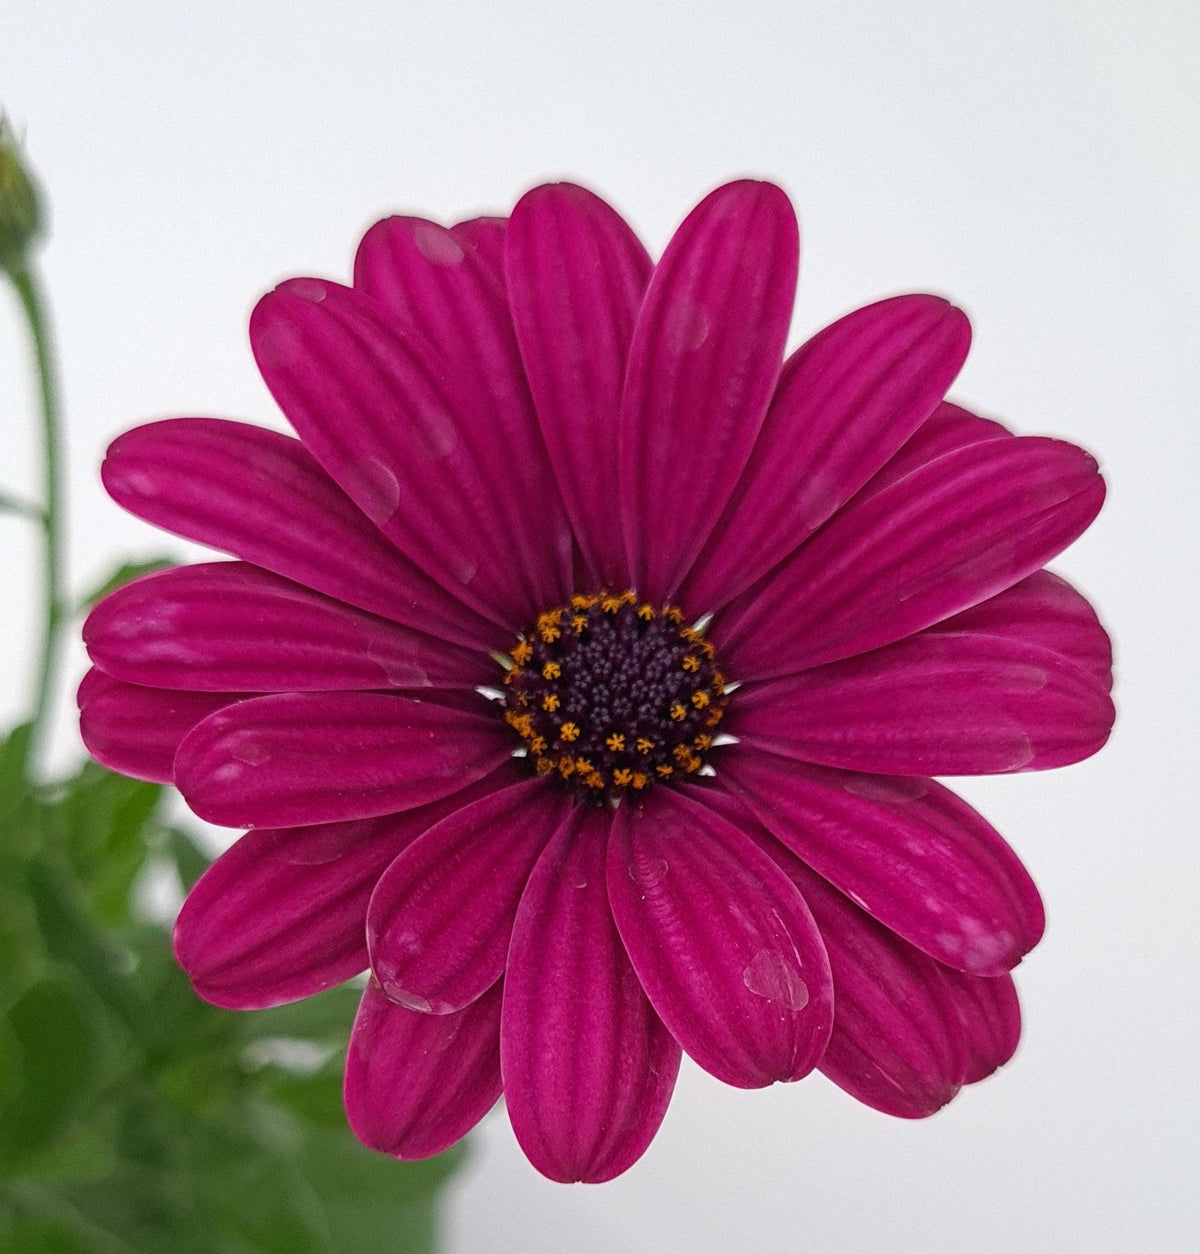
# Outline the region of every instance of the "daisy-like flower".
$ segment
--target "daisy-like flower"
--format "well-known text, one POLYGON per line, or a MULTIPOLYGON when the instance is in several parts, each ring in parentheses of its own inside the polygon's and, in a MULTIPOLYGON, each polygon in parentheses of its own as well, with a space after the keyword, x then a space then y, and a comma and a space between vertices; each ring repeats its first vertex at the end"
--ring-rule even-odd
POLYGON ((987 821, 930 776, 1038 770, 1081 760, 1102 746, 1113 722, 1109 641, 1085 599, 1043 566, 1088 526, 1105 495, 1093 458, 1060 440, 1019 436, 942 399, 968 353, 968 320, 945 300, 919 294, 884 300, 841 318, 783 360, 799 261, 796 219, 778 187, 744 180, 715 190, 686 218, 656 265, 620 216, 589 191, 563 183, 528 192, 510 215, 444 227, 406 216, 378 222, 359 245, 352 288, 309 277, 286 282, 258 303, 249 333, 265 381, 300 439, 232 421, 183 417, 136 428, 112 444, 102 475, 113 499, 147 521, 238 558, 150 574, 103 600, 84 629, 94 666, 81 687, 83 737, 98 761, 135 776, 174 783, 201 818, 250 829, 195 885, 177 920, 175 951, 202 998, 229 1008, 269 1007, 371 972, 349 1045, 345 1091, 349 1122, 364 1143, 403 1158, 435 1154, 466 1134, 503 1093, 517 1139, 537 1169, 556 1180, 608 1180, 640 1157, 663 1119, 683 1051, 719 1080, 745 1088, 798 1079, 817 1068, 860 1101, 899 1117, 927 1116, 1010 1057, 1021 1025, 1010 971, 1043 933, 1041 900, 1022 864, 987 821))

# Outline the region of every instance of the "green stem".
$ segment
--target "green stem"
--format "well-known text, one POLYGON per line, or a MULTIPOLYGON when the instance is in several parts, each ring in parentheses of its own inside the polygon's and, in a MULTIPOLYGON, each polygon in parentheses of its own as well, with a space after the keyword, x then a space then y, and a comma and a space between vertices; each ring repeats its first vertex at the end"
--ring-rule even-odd
POLYGON ((57 674, 66 609, 63 597, 63 551, 62 432, 55 364, 41 288, 34 271, 27 265, 10 274, 28 324, 35 354, 40 399, 43 465, 42 509, 40 519, 43 536, 43 633, 41 655, 35 692, 27 769, 31 774, 45 731, 54 682, 57 674))

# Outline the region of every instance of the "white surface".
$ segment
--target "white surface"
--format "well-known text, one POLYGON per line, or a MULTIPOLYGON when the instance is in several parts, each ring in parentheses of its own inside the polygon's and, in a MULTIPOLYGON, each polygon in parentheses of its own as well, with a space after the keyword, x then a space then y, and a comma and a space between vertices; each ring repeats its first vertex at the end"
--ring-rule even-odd
MULTIPOLYGON (((163 413, 219 413, 277 422, 245 346, 244 319, 257 293, 292 271, 345 275, 357 233, 375 216, 400 207, 447 218, 509 205, 528 184, 566 174, 586 180, 626 210, 655 248, 705 189, 742 171, 776 177, 795 195, 805 248, 796 338, 871 297, 917 287, 951 294, 974 315, 976 346, 954 395, 1025 430, 1073 437, 1102 456, 1112 491, 1102 519, 1057 565, 1094 597, 1118 636, 1120 725, 1101 758, 1062 773, 972 782, 964 788, 1027 858, 1048 900, 1049 934, 1018 976, 1028 1017, 1025 1044, 1011 1067, 925 1124, 899 1124, 857 1106, 821 1079, 758 1093, 735 1093, 686 1068, 664 1129, 643 1162, 612 1186, 567 1188, 542 1181, 520 1157, 501 1113, 489 1120, 450 1207, 447 1242, 454 1254, 796 1251, 908 1254, 1195 1249, 1197 1217, 1186 1183, 1195 1174, 1197 641, 1197 186, 1195 6, 1149 2, 855 4, 557 3, 96 5, 7 0, 0 16, 0 89, 54 198, 55 234, 45 259, 63 347, 70 418, 74 583, 83 588, 125 554, 181 551, 104 500, 95 471, 107 439, 138 420, 163 413)), ((26 536, 13 520, 0 522, 6 588, 0 715, 19 711, 29 571, 26 536)), ((11 308, 0 306, 3 483, 27 488, 29 390, 11 308)), ((64 709, 60 756, 73 751, 64 709)))

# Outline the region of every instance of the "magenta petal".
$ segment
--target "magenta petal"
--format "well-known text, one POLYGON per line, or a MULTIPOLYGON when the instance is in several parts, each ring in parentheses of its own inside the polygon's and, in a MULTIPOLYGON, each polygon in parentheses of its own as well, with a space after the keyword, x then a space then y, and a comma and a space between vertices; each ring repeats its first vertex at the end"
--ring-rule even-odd
MULTIPOLYGON (((528 587, 534 602, 528 615, 557 601, 570 567, 566 519, 522 364, 502 274, 495 271, 495 231, 477 221, 449 229, 416 217, 391 217, 374 225, 361 241, 355 260, 355 286, 380 301, 402 326, 411 326, 429 347, 422 355, 444 379, 461 439, 483 466, 484 477, 498 488, 491 496, 503 524, 508 580, 528 587)), ((391 443, 405 457, 399 466, 386 462, 402 480, 416 448, 412 442, 402 448, 393 436, 391 443)), ((400 398, 411 407, 425 392, 409 382, 400 398)))
POLYGON ((639 596, 663 601, 673 595, 721 514, 748 459, 779 375, 795 292, 799 245, 795 217, 785 194, 772 184, 743 181, 721 187, 704 199, 682 223, 653 272, 632 340, 620 425, 621 502, 627 550, 639 596))
POLYGON ((925 1118, 952 1100, 962 1084, 965 1056, 956 1002, 947 979, 952 973, 855 906, 782 847, 774 855, 805 896, 827 948, 834 986, 835 1014, 831 1040, 819 1066, 823 1074, 862 1103, 898 1118, 925 1118))
POLYGON ((964 775, 1051 769, 1081 760, 1098 751, 1108 739, 1115 713, 1104 682, 1060 655, 1035 645, 999 636, 929 631, 877 650, 742 690, 738 697, 735 731, 745 744, 792 758, 850 770, 897 775, 964 775))
POLYGON ((519 1144, 537 1169, 553 1180, 601 1182, 621 1174, 643 1154, 664 1118, 679 1068, 680 1049, 645 998, 613 922, 605 880, 610 815, 578 805, 540 858, 521 900, 509 950, 502 1019, 501 1058, 508 1113, 519 1144))
POLYGON ((391 695, 370 693, 286 694, 256 697, 213 714, 193 729, 181 744, 175 763, 176 783, 190 806, 201 818, 230 827, 293 826, 366 818, 410 809, 442 798, 491 772, 509 759, 511 744, 501 720, 391 695))
MULTIPOLYGON (((431 578, 486 617, 515 629, 569 594, 573 543, 519 370, 515 341, 500 294, 484 277, 449 262, 449 273, 420 290, 421 299, 440 297, 445 305, 422 304, 422 315, 438 327, 443 320, 462 319, 462 332, 443 350, 416 335, 398 335, 362 296, 330 284, 286 285, 261 299, 251 318, 251 339, 263 378, 306 446, 376 526, 431 578), (479 365, 465 370, 461 357, 474 343, 479 365)), ((466 267, 469 254, 455 243, 466 267)))
POLYGON ((1018 1045, 1021 1031, 1020 1006, 1014 982, 1009 976, 987 977, 974 976, 943 967, 942 972, 952 995, 963 1038, 965 1051, 963 1084, 970 1084, 985 1079, 1011 1059, 1018 1045))
POLYGON ((185 538, 237 556, 343 602, 458 643, 486 649, 506 645, 507 634, 470 611, 396 551, 295 438, 242 423, 206 418, 179 418, 147 424, 121 436, 110 446, 101 474, 112 499, 137 516, 185 538))
POLYGON ((388 1001, 372 981, 365 990, 352 1033, 346 1061, 344 1096, 348 1121, 355 1135, 368 1147, 401 1159, 423 1159, 444 1151, 467 1134, 493 1106, 501 1094, 499 1047, 501 992, 500 984, 454 1016, 421 1014, 388 1001))
POLYGON ((928 629, 927 633, 963 632, 995 636, 1032 643, 1057 654, 1096 677, 1106 689, 1112 684, 1112 648, 1110 639, 1089 602, 1062 578, 1047 570, 1037 572, 1005 591, 928 629))
POLYGON ((174 759, 180 743, 192 728, 213 713, 243 698, 237 693, 171 691, 123 683, 94 668, 87 673, 79 691, 81 737, 89 753, 101 764, 124 775, 159 783, 172 783, 174 776, 174 759))
POLYGON ((82 635, 94 662, 116 678, 158 687, 214 691, 278 692, 396 688, 471 687, 486 681, 492 672, 482 655, 349 607, 246 563, 230 562, 191 565, 151 574, 120 588, 99 603, 85 622, 82 635))
POLYGON ((796 855, 883 924, 944 964, 979 975, 1001 975, 1013 967, 1041 938, 1045 920, 1038 892, 1018 858, 993 828, 965 802, 932 780, 853 774, 788 761, 740 747, 722 756, 717 778, 746 802, 768 830, 796 855))
POLYGON ((833 1012, 829 970, 823 944, 802 897, 784 873, 742 831, 701 802, 702 792, 661 789, 640 807, 622 806, 617 812, 610 845, 607 878, 612 912, 633 967, 654 1008, 680 1045, 699 1065, 725 1083, 748 1088, 803 1077, 818 1063, 828 1041, 833 1012))
POLYGON ((388 864, 419 835, 457 807, 467 804, 485 783, 432 805, 373 819, 289 829, 266 829, 248 832, 210 866, 189 893, 175 924, 174 951, 200 997, 231 1010, 261 1008, 308 996, 365 970, 369 962, 365 924, 369 896, 388 864))
POLYGON ((506 241, 507 283, 514 320, 543 435, 583 554, 598 585, 625 587, 630 583, 619 511, 618 421, 627 360, 635 322, 652 265, 644 248, 620 216, 591 192, 568 182, 539 187, 526 194, 513 210, 506 241))
POLYGON ((792 673, 893 642, 1003 591, 1045 564, 1084 530, 1100 509, 1105 490, 1094 459, 1069 443, 1034 437, 987 440, 943 455, 876 494, 854 499, 777 570, 722 612, 714 629, 731 675, 742 681, 792 673))
POLYGON ((463 220, 450 228, 452 234, 465 250, 472 252, 479 265, 485 268, 497 284, 504 285, 504 244, 507 227, 507 218, 492 215, 463 220))
POLYGON ((686 582, 681 602, 708 611, 720 607, 772 568, 822 524, 864 484, 932 413, 964 362, 970 343, 970 326, 963 312, 937 297, 910 294, 878 302, 847 315, 817 334, 788 360, 748 464, 704 553, 686 582))
POLYGON ((570 801, 542 779, 526 779, 463 808, 430 830, 397 858, 378 882, 367 917, 367 937, 374 974, 387 997, 413 1009, 438 1015, 456 1012, 486 991, 503 973, 513 920, 524 886, 544 846, 561 823, 570 801))
POLYGON ((956 404, 943 402, 863 488, 859 494, 860 500, 873 495, 927 463, 947 453, 989 440, 1011 436, 1010 432, 999 422, 976 415, 956 404))

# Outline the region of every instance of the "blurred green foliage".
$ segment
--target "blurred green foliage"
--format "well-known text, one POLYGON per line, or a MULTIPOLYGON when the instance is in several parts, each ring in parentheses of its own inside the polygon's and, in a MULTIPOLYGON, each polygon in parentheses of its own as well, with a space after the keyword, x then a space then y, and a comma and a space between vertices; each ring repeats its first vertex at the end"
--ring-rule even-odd
POLYGON ((343 1052, 359 994, 354 987, 341 987, 299 1004, 249 1014, 223 1011, 200 1002, 172 958, 167 931, 137 907, 147 875, 176 876, 184 888, 194 882, 207 861, 189 835, 162 820, 163 788, 121 777, 90 762, 61 783, 32 786, 23 773, 29 727, 18 727, 0 746, 0 1250, 26 1254, 363 1254, 432 1250, 437 1190, 459 1158, 454 1152, 425 1164, 400 1164, 362 1148, 345 1126, 340 1082, 343 1052))

